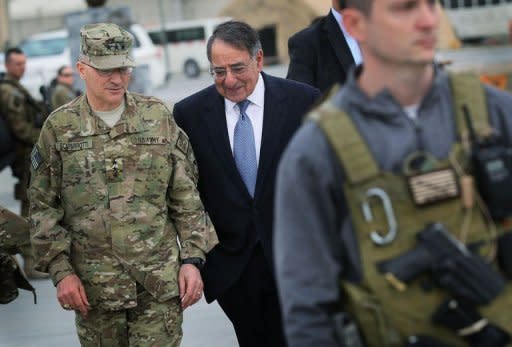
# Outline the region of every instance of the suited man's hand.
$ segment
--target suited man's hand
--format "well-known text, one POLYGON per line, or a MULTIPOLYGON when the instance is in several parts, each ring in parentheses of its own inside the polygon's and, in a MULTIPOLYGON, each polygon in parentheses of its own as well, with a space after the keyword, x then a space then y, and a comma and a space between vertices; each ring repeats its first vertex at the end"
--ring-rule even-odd
POLYGON ((203 284, 200 273, 196 266, 189 264, 183 264, 180 269, 179 274, 178 282, 180 294, 181 303, 183 310, 199 301, 202 295, 203 288, 203 284))

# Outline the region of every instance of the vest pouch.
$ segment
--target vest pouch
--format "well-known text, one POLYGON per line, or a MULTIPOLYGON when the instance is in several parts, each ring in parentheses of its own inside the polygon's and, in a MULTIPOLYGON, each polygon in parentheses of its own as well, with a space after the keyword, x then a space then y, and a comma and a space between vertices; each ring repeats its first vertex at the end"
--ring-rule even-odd
POLYGON ((385 314, 382 306, 377 297, 371 293, 363 286, 344 282, 342 285, 346 301, 345 306, 347 310, 356 321, 359 329, 362 333, 366 347, 402 347, 404 344, 396 330, 388 324, 389 320, 385 314))
POLYGON ((3 273, 3 269, 0 275, 0 304, 7 304, 16 299, 19 293, 14 276, 14 272, 7 273, 3 273))
POLYGON ((16 264, 10 255, 4 253, 0 253, 0 304, 7 304, 12 301, 18 297, 18 287, 15 280, 16 264))
POLYGON ((432 317, 432 321, 436 324, 440 325, 451 330, 468 342, 471 347, 485 347, 489 346, 498 347, 505 347, 510 343, 511 339, 510 335, 498 326, 489 321, 482 316, 473 305, 463 301, 454 299, 449 299, 442 303, 432 317))
POLYGON ((498 252, 497 256, 498 262, 500 269, 505 275, 508 279, 512 279, 512 252, 509 250, 512 250, 512 231, 507 231, 501 235, 498 239, 498 252))

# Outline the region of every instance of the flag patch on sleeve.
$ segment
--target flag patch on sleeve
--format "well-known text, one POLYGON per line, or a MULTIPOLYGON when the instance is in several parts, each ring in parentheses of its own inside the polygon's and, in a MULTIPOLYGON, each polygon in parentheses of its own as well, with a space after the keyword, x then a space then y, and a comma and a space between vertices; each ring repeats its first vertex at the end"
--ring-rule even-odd
POLYGON ((30 160, 31 158, 31 164, 33 169, 36 170, 40 167, 44 160, 41 154, 40 153, 38 145, 35 145, 32 150, 31 153, 30 160))

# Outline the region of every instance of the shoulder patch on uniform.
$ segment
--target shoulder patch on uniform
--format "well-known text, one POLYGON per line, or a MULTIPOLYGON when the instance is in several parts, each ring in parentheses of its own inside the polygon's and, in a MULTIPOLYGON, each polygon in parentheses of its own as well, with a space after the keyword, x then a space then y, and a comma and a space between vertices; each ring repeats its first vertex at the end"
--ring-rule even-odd
POLYGON ((12 96, 10 105, 11 109, 16 110, 20 109, 21 108, 23 104, 23 98, 16 94, 12 96))
POLYGON ((39 168, 44 161, 44 160, 40 152, 38 145, 34 145, 33 150, 32 148, 30 159, 31 157, 31 164, 33 169, 36 170, 39 168))
POLYGON ((180 130, 176 144, 176 148, 181 151, 184 155, 187 155, 188 150, 189 146, 189 142, 188 139, 185 134, 181 131, 180 130))

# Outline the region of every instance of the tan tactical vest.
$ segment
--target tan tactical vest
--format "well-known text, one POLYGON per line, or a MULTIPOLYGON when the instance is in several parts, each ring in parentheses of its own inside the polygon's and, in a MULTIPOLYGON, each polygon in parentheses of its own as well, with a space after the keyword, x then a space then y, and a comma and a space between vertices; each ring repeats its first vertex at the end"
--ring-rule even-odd
MULTIPOLYGON (((457 238, 467 244, 476 241, 485 240, 486 244, 478 250, 484 258, 492 255, 496 230, 483 215, 481 205, 475 203, 473 208, 464 209, 459 197, 423 207, 417 207, 413 202, 404 176, 380 170, 365 142, 347 114, 326 100, 311 116, 320 125, 334 149, 346 173, 344 191, 359 244, 363 273, 363 282, 358 284, 342 282, 344 306, 355 318, 368 346, 379 347, 404 345, 407 336, 428 335, 455 346, 467 346, 453 331, 431 324, 431 315, 448 296, 446 292, 436 287, 426 290, 420 286, 427 277, 421 276, 413 281, 404 291, 399 291, 377 270, 376 263, 395 257, 416 247, 415 235, 430 222, 441 222, 457 238), (367 195, 371 188, 380 188, 389 196, 396 221, 397 235, 393 242, 383 246, 377 246, 371 239, 372 231, 383 237, 391 227, 385 212, 383 201, 367 195), (372 213, 371 221, 364 217, 362 206, 366 201, 372 213)), ((461 134, 466 128, 461 109, 461 104, 468 104, 477 133, 488 130, 489 124, 484 90, 475 76, 465 74, 451 76, 457 126, 461 134)), ((488 305, 480 309, 482 316, 512 334, 512 286, 509 281, 504 291, 488 305)), ((458 178, 468 169, 468 161, 460 143, 455 143, 451 151, 450 158, 440 163, 440 167, 454 167, 453 162, 457 161, 456 170, 458 178)))

